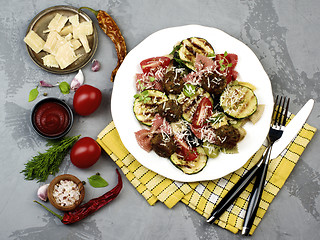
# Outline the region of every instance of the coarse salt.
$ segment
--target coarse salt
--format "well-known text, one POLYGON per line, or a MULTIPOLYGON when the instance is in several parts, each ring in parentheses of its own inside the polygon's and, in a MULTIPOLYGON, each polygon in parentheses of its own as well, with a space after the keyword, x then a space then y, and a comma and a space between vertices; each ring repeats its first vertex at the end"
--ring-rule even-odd
POLYGON ((57 203, 58 204, 62 206, 72 206, 75 202, 79 200, 80 196, 80 191, 76 183, 70 180, 60 180, 54 187, 53 192, 53 196, 55 200, 57 203))

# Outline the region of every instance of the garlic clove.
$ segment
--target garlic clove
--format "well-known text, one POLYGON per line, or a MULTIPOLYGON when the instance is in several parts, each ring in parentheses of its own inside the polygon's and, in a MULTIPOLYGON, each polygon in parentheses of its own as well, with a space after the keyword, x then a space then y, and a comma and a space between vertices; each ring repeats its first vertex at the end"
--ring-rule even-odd
POLYGON ((42 81, 39 82, 39 85, 42 87, 55 87, 53 85, 42 80, 42 81))
POLYGON ((80 69, 79 71, 73 79, 70 84, 70 89, 74 91, 76 91, 82 84, 83 86, 84 80, 84 76, 82 70, 80 69))
POLYGON ((95 72, 99 71, 101 66, 99 61, 95 59, 92 61, 92 64, 91 69, 94 73, 95 72))
POLYGON ((47 192, 49 185, 50 184, 46 184, 41 186, 40 186, 37 192, 37 195, 39 199, 43 201, 47 201, 48 197, 47 192))

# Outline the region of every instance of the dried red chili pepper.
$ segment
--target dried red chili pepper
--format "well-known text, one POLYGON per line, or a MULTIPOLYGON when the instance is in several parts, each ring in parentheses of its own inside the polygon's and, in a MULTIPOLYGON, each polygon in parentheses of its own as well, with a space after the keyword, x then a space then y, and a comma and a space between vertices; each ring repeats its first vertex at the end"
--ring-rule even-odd
POLYGON ((80 7, 79 10, 83 9, 87 9, 94 13, 98 21, 100 27, 105 33, 111 39, 115 46, 117 54, 118 60, 116 68, 113 71, 111 75, 111 82, 113 82, 116 74, 127 53, 125 40, 124 39, 119 28, 116 23, 109 14, 104 11, 100 10, 96 11, 91 8, 87 7, 80 7))
POLYGON ((116 170, 118 177, 118 184, 112 189, 103 195, 97 198, 92 199, 88 202, 84 204, 83 204, 72 211, 66 212, 65 212, 64 216, 59 215, 37 201, 34 201, 42 206, 47 210, 59 218, 63 224, 69 224, 77 222, 83 219, 91 214, 95 212, 117 197, 120 192, 122 188, 122 178, 117 168, 116 170))

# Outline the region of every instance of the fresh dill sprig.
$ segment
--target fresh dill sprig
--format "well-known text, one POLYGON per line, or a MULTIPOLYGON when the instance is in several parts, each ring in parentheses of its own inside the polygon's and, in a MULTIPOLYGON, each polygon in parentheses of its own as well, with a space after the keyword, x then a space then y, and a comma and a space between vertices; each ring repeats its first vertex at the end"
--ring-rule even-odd
POLYGON ((20 172, 24 174, 26 180, 32 180, 37 179, 39 183, 46 181, 49 175, 54 175, 59 172, 59 167, 62 162, 69 151, 74 144, 80 137, 80 135, 76 136, 66 137, 58 141, 48 142, 47 146, 52 146, 43 153, 38 152, 38 155, 34 157, 25 164, 25 169, 20 172))

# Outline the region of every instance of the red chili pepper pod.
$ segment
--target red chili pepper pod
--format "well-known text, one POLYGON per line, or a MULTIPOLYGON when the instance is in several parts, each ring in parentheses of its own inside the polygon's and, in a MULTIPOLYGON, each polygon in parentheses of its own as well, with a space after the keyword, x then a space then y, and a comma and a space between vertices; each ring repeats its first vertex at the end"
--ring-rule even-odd
POLYGON ((114 43, 117 54, 118 60, 116 68, 112 71, 111 78, 111 82, 113 82, 116 74, 127 53, 126 44, 123 35, 122 35, 120 30, 116 23, 113 19, 107 12, 100 10, 98 10, 98 11, 88 7, 80 7, 79 10, 84 9, 86 9, 94 13, 98 21, 100 27, 104 32, 112 41, 114 43))
POLYGON ((117 168, 116 170, 118 177, 118 183, 113 189, 101 196, 97 198, 92 199, 88 202, 76 208, 75 210, 68 212, 65 213, 62 220, 62 223, 67 224, 69 224, 74 223, 79 221, 98 210, 117 197, 121 190, 123 185, 121 176, 117 168))

